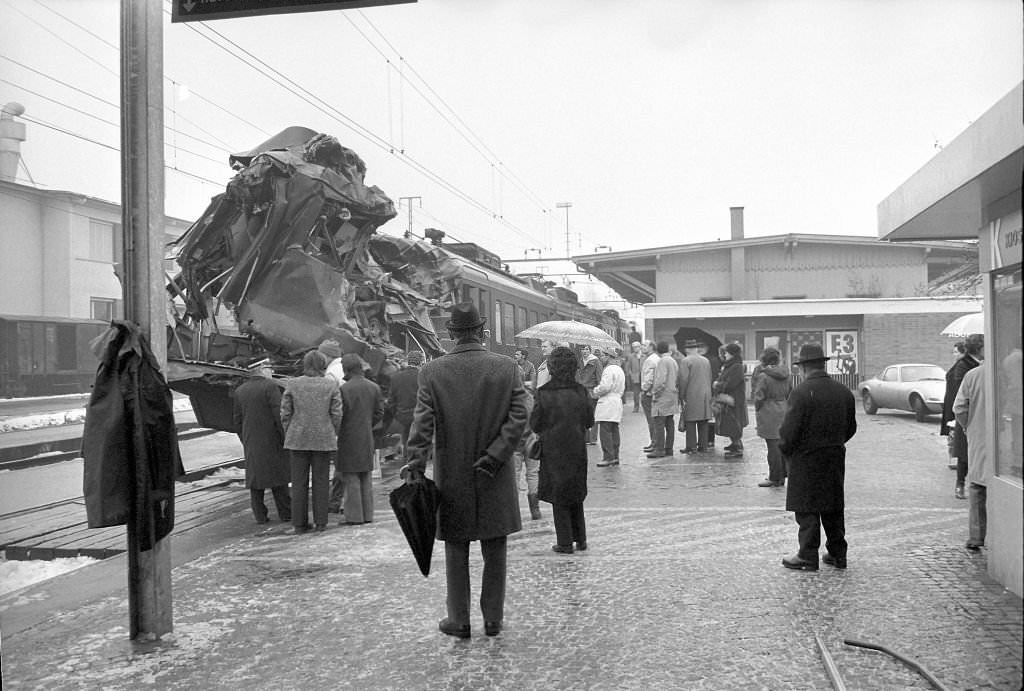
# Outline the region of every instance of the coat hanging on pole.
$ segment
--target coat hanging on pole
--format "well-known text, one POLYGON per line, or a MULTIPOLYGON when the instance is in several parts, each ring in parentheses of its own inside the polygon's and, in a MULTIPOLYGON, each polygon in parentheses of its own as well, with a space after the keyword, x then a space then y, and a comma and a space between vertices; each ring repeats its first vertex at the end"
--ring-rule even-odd
POLYGON ((126 321, 113 320, 110 327, 95 343, 94 348, 99 350, 100 363, 87 408, 83 433, 84 491, 88 527, 93 528, 127 524, 131 519, 138 532, 141 550, 148 550, 172 531, 174 522, 174 481, 184 473, 178 445, 172 407, 172 396, 146 339, 137 326, 126 321))

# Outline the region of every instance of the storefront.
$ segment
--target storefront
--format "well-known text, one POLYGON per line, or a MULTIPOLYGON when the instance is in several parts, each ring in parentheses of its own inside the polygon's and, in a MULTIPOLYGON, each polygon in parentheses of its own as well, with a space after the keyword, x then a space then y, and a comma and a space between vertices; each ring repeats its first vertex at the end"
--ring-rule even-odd
POLYGON ((1021 235, 1022 231, 1021 172, 1024 168, 1024 84, 1019 84, 878 205, 879 237, 892 242, 976 238, 979 244, 979 267, 984 277, 986 429, 987 447, 994 460, 994 476, 988 483, 987 499, 988 533, 985 541, 989 574, 1019 596, 1024 590, 1024 483, 1022 476, 1021 235))

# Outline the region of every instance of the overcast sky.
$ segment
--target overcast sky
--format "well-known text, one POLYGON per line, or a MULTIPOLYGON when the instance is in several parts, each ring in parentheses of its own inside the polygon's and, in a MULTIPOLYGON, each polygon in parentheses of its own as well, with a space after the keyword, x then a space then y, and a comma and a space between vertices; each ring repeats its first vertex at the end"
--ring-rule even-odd
MULTIPOLYGON (((571 201, 568 217, 572 254, 586 254, 603 245, 619 251, 729 237, 729 206, 744 206, 748 237, 795 232, 877 236, 877 204, 1022 79, 1022 5, 1020 0, 635 0, 422 0, 414 4, 172 25, 165 1, 166 212, 193 221, 230 177, 226 153, 246 149, 292 124, 333 134, 367 161, 367 180, 395 199, 413 196, 413 231, 438 226, 456 240, 481 243, 511 260, 536 247, 546 257, 565 255, 566 211, 555 204, 571 201), (277 70, 276 80, 308 95, 301 98, 256 70, 277 70)), ((117 0, 1 0, 0 101, 25 104, 29 138, 22 149, 28 172, 37 185, 119 200, 117 0)), ((401 214, 382 229, 397 234, 406 229, 408 202, 402 202, 401 214)))

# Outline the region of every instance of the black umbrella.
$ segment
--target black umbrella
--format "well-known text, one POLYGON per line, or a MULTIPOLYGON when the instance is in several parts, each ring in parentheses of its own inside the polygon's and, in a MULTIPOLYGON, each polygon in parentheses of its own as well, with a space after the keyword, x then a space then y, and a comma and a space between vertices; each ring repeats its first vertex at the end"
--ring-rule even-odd
POLYGON ((425 577, 429 574, 433 548, 437 529, 437 509, 439 502, 439 491, 436 485, 430 478, 424 478, 411 483, 401 485, 390 492, 389 502, 411 548, 421 572, 425 577))
POLYGON ((701 329, 692 327, 680 327, 673 336, 677 346, 681 351, 687 340, 695 340, 704 344, 708 347, 705 355, 711 363, 713 373, 716 377, 721 368, 721 362, 718 355, 719 349, 723 344, 718 338, 701 329))

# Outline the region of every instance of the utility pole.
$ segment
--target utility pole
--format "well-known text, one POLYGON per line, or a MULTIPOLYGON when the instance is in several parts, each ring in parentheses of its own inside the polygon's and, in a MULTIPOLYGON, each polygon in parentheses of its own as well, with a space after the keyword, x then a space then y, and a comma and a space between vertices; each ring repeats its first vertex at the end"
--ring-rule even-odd
POLYGON ((561 208, 565 209, 566 227, 566 250, 565 259, 567 260, 571 257, 570 244, 569 210, 572 206, 572 202, 556 202, 556 208, 561 208))
POLYGON ((402 201, 408 201, 408 214, 407 229, 404 236, 408 239, 412 234, 412 200, 419 200, 419 206, 422 207, 422 196, 409 196, 407 197, 398 197, 399 205, 401 205, 402 201))
MULTIPOLYGON (((154 356, 162 370, 166 369, 166 343, 165 290, 162 264, 164 223, 162 21, 162 3, 145 0, 121 0, 120 17, 121 53, 121 144, 123 255, 124 276, 123 289, 126 320, 137 324, 149 342, 154 356)), ((133 510, 127 522, 127 536, 130 637, 157 638, 173 630, 171 582, 170 537, 165 537, 146 551, 141 550, 140 527, 135 523, 133 510)))

